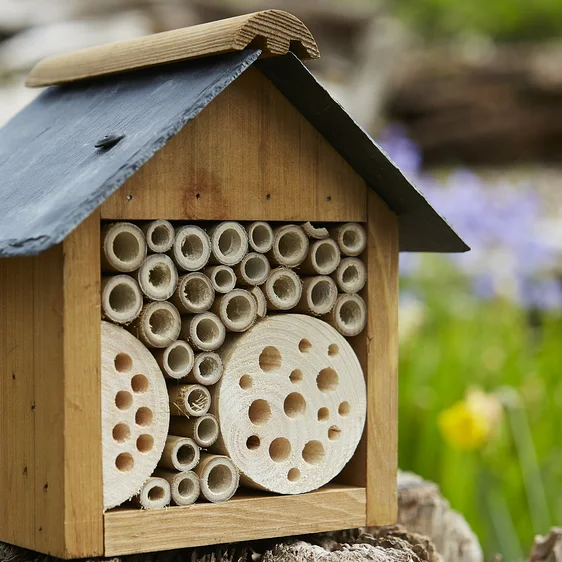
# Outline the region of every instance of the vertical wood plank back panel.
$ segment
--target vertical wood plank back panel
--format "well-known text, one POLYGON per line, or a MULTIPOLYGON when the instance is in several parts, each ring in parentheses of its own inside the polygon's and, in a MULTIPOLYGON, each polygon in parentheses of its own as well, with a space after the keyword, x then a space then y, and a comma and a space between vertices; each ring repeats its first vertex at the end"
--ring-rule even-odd
POLYGON ((66 557, 74 558, 103 555, 103 512, 101 425, 101 335, 100 312, 100 213, 96 211, 64 240, 63 245, 65 259, 64 266, 64 369, 65 417, 64 423, 65 453, 65 488, 64 492, 66 557))
POLYGON ((101 213, 103 219, 153 219, 165 217, 172 220, 226 220, 349 221, 364 221, 366 217, 364 181, 318 132, 259 70, 251 68, 242 75, 173 138, 115 193, 102 204, 101 213))

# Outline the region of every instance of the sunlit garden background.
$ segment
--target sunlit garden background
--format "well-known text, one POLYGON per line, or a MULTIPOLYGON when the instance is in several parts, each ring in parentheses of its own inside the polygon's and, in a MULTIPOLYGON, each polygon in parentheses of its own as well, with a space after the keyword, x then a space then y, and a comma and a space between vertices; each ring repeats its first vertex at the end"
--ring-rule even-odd
POLYGON ((562 2, 558 0, 388 0, 266 0, 0 0, 0 125, 36 94, 22 87, 24 75, 40 56, 272 7, 290 10, 309 24, 321 47, 322 59, 309 68, 372 135, 473 249, 465 255, 401 255, 400 345, 400 466, 438 483, 454 508, 462 512, 478 535, 488 560, 498 552, 509 562, 524 559, 535 536, 562 522, 562 256, 562 2))

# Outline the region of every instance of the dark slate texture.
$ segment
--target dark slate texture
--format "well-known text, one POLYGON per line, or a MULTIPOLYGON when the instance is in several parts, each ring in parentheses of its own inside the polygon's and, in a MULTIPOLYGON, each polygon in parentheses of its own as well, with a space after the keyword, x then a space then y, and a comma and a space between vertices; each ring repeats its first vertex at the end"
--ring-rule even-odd
MULTIPOLYGON (((49 88, 0 130, 0 256, 35 255, 60 242, 146 161, 259 57, 259 49, 240 52, 116 76, 69 86, 49 88)), ((293 54, 282 57, 260 60, 258 66, 286 96, 400 217, 400 250, 449 252, 466 251, 467 247, 371 139, 329 95, 293 54)))
POLYGON ((126 74, 72 86, 49 88, 0 130, 0 256, 35 255, 60 242, 177 132, 258 58, 260 50, 247 50, 227 55, 202 59, 188 65, 163 67, 156 70, 126 74), (114 135, 125 136, 110 148, 95 148, 102 138, 114 135))

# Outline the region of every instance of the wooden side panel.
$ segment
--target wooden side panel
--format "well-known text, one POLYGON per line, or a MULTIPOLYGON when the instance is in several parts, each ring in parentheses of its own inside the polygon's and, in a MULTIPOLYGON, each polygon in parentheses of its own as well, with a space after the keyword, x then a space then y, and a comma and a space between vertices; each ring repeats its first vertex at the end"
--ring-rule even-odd
POLYGON ((103 512, 101 425, 101 341, 100 312, 100 224, 99 213, 95 212, 63 241, 64 259, 64 396, 65 480, 64 497, 65 519, 65 558, 74 558, 103 555, 103 512))
POLYGON ((363 180, 317 131, 257 69, 250 68, 175 136, 114 194, 101 207, 102 219, 131 219, 221 220, 235 218, 239 220, 334 221, 366 221, 366 188, 363 180))
POLYGON ((365 489, 330 485, 315 492, 293 496, 258 495, 248 496, 237 496, 223 504, 196 503, 188 508, 172 507, 162 510, 117 509, 105 514, 106 542, 105 556, 114 556, 204 545, 262 539, 357 527, 365 525, 365 489))
POLYGON ((367 525, 386 525, 395 523, 397 519, 397 501, 396 484, 398 464, 398 271, 399 241, 397 216, 373 193, 368 193, 368 253, 367 258, 369 311, 367 329, 368 363, 368 412, 366 429, 367 469, 367 525))

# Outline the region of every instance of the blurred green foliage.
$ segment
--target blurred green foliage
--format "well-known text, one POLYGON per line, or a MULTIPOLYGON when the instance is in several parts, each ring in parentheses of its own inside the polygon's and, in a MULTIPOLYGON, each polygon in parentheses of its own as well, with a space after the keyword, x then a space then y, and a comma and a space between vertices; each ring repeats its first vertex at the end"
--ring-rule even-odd
POLYGON ((425 36, 431 39, 445 38, 464 33, 476 33, 486 35, 498 40, 508 41, 525 40, 541 40, 562 37, 562 2, 557 0, 395 0, 389 5, 396 14, 425 36))
POLYGON ((467 281, 450 262, 440 256, 425 256, 415 276, 401 279, 402 294, 418 294, 417 299, 406 299, 401 309, 400 390, 400 466, 439 483, 444 495, 467 519, 481 540, 488 560, 494 553, 501 553, 507 562, 524 559, 536 533, 546 534, 551 526, 562 521, 562 444, 559 415, 562 405, 562 319, 558 313, 532 313, 507 300, 482 301, 472 294, 467 281), (469 452, 456 450, 444 441, 438 429, 438 415, 464 396, 469 388, 476 386, 496 397, 504 404, 502 420, 486 444, 480 449, 469 452))

